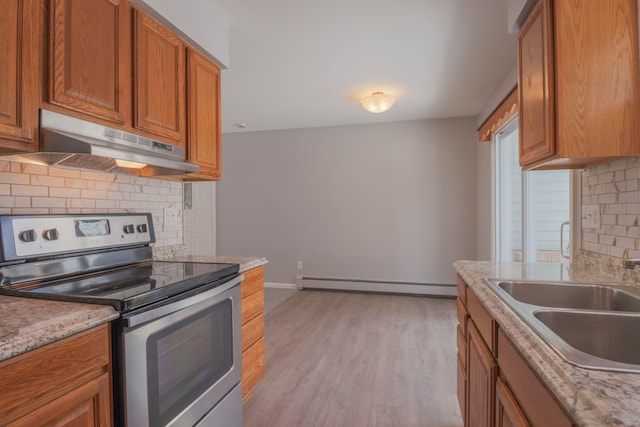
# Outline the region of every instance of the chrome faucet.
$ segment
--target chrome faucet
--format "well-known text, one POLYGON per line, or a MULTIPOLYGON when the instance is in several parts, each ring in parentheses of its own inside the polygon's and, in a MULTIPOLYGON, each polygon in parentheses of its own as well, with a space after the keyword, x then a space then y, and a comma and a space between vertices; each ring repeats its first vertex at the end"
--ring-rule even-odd
POLYGON ((634 269, 635 265, 640 265, 640 258, 625 258, 622 263, 623 267, 627 269, 634 269))

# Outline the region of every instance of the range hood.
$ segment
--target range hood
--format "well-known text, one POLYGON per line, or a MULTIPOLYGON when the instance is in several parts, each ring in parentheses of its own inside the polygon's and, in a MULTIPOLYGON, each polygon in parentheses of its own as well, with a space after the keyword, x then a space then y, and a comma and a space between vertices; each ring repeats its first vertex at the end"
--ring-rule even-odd
POLYGON ((86 169, 97 171, 142 176, 155 176, 182 175, 201 171, 198 165, 184 162, 185 152, 183 147, 166 143, 83 120, 42 109, 40 113, 40 152, 3 155, 0 159, 42 165, 86 169))

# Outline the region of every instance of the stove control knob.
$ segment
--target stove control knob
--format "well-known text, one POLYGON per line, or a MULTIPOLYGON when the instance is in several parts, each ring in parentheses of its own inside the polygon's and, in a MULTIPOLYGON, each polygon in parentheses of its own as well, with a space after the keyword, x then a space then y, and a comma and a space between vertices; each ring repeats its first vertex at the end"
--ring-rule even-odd
POLYGON ((19 233, 19 239, 24 242, 32 242, 36 240, 37 238, 37 234, 35 230, 34 229, 30 229, 30 230, 23 231, 19 233))
POLYGON ((59 236, 59 234, 58 230, 54 228, 55 229, 50 229, 45 231, 43 235, 44 238, 49 241, 58 240, 59 236))
POLYGON ((127 234, 133 234, 135 231, 134 226, 133 224, 129 224, 124 226, 124 233, 127 234))
POLYGON ((140 233, 146 233, 148 231, 147 224, 141 224, 137 226, 137 231, 140 233))

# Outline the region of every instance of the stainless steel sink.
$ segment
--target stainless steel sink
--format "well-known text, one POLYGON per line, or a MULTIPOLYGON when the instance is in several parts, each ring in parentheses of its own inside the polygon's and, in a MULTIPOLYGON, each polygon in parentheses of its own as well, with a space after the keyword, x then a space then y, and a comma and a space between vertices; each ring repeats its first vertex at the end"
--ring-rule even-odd
POLYGON ((566 282, 514 281, 494 279, 484 279, 485 283, 510 307, 555 351, 568 362, 581 367, 593 369, 640 373, 640 286, 625 284, 609 284, 566 282))
POLYGON ((640 297, 634 296, 622 290, 608 286, 593 284, 553 283, 501 281, 497 285, 514 299, 524 303, 548 307, 594 310, 640 312, 640 297))
MULTIPOLYGON (((546 310, 534 311, 534 317, 541 322, 569 345, 580 352, 600 358, 625 364, 640 365, 640 315, 625 315, 597 312, 593 312, 546 310)), ((589 362, 583 359, 583 363, 589 362)))

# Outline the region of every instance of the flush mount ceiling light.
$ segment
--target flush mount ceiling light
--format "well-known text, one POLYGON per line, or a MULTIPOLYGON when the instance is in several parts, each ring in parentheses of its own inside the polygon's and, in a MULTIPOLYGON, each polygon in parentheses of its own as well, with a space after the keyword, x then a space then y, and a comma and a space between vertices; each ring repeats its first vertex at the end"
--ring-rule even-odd
POLYGON ((387 95, 382 92, 373 92, 371 95, 361 99, 360 102, 363 107, 368 111, 374 113, 379 113, 384 112, 388 110, 394 105, 395 101, 395 96, 387 95))

